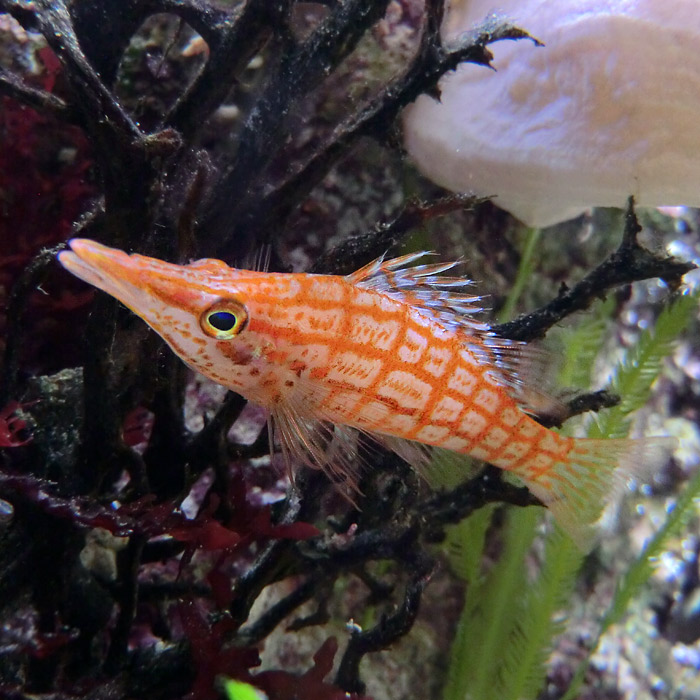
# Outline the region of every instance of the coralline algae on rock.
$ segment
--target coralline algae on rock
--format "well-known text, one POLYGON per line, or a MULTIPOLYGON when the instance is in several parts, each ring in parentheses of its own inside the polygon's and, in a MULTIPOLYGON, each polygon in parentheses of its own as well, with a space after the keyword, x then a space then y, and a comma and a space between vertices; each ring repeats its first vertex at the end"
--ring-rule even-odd
POLYGON ((496 203, 530 226, 546 226, 574 217, 590 206, 622 206, 629 195, 634 195, 640 206, 683 205, 700 206, 700 6, 697 0, 500 0, 453 1, 442 33, 448 45, 495 10, 545 43, 543 48, 526 41, 493 44, 495 72, 476 65, 463 65, 441 81, 441 103, 422 95, 405 113, 405 144, 415 163, 430 179, 454 191, 497 196, 496 203))

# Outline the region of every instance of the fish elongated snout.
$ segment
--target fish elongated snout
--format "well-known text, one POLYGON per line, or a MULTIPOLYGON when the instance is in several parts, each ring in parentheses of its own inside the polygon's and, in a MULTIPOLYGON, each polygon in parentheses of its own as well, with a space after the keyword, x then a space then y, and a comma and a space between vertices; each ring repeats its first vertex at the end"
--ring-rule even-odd
POLYGON ((60 252, 57 258, 63 267, 76 276, 86 282, 117 298, 128 306, 133 307, 133 298, 139 288, 143 286, 141 281, 137 261, 124 252, 87 239, 73 239, 68 242, 70 250, 60 252))
POLYGON ((58 258, 63 267, 84 281, 113 296, 152 325, 156 324, 157 318, 169 308, 184 316, 191 315, 198 318, 203 308, 217 300, 221 295, 207 286, 206 271, 200 267, 178 265, 137 254, 130 255, 120 250, 86 239, 73 239, 68 242, 70 250, 61 252, 58 258))

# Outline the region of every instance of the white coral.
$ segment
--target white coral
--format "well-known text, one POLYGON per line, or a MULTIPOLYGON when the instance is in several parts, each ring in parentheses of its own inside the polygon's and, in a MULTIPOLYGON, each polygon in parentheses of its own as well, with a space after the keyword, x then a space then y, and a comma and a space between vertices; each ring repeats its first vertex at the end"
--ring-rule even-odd
POLYGON ((501 0, 496 8, 492 0, 454 1, 443 32, 449 42, 496 9, 545 43, 540 49, 529 42, 503 42, 493 46, 497 73, 476 65, 464 65, 441 81, 442 102, 423 96, 405 112, 405 143, 412 157, 426 176, 454 191, 497 196, 497 204, 531 226, 545 226, 575 216, 590 206, 622 206, 631 193, 641 206, 680 205, 700 206, 700 2, 696 0, 501 0))

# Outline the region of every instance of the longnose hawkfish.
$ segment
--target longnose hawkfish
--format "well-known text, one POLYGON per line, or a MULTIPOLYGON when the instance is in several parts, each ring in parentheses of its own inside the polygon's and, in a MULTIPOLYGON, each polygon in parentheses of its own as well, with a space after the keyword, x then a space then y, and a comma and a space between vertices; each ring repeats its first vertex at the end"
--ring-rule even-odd
POLYGON ((231 268, 220 260, 202 259, 183 266, 125 252, 85 239, 74 239, 59 257, 61 264, 81 279, 112 295, 147 322, 191 368, 266 408, 288 464, 300 462, 325 471, 334 480, 357 486, 352 450, 328 448, 328 436, 346 436, 356 428, 420 466, 425 464, 425 449, 470 455, 517 474, 583 548, 589 544, 604 503, 631 476, 660 462, 670 446, 664 439, 620 440, 575 439, 546 428, 531 417, 542 407, 542 394, 529 390, 522 377, 523 345, 497 337, 477 316, 480 298, 467 292, 468 280, 442 275, 456 263, 413 264, 426 252, 374 262, 347 276, 248 271, 231 268))

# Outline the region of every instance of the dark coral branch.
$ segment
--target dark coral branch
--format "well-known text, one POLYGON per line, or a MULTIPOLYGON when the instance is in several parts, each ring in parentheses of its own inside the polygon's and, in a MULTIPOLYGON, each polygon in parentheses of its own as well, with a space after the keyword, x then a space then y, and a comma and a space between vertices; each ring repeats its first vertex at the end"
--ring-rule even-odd
POLYGON ((306 564, 299 562, 296 571, 311 572, 320 560, 336 570, 349 570, 368 561, 385 560, 403 561, 407 552, 414 550, 422 538, 432 541, 440 540, 445 525, 457 523, 478 509, 489 503, 507 503, 522 507, 541 504, 525 487, 518 487, 501 480, 502 471, 488 465, 478 476, 459 485, 451 490, 433 494, 417 503, 411 512, 417 515, 389 524, 384 523, 357 533, 353 537, 336 540, 313 539, 298 545, 298 549, 306 564))
POLYGON ((364 685, 360 679, 359 670, 360 662, 365 655, 388 647, 410 631, 418 613, 421 598, 433 566, 433 560, 422 552, 418 552, 407 565, 412 569, 402 603, 393 614, 382 617, 374 627, 365 631, 353 631, 339 667, 335 681, 337 685, 347 692, 364 693, 364 685))
POLYGON ((28 31, 38 31, 38 24, 34 8, 30 6, 22 6, 15 0, 0 0, 0 12, 10 15, 21 25, 28 31))
POLYGON ((119 579, 121 584, 117 600, 119 604, 119 614, 110 641, 110 646, 105 664, 105 668, 112 673, 121 668, 127 657, 129 639, 138 601, 138 576, 141 557, 146 540, 143 535, 132 535, 126 551, 122 553, 119 579))
POLYGON ((586 393, 576 396, 566 403, 567 410, 565 416, 559 418, 547 420, 539 417, 538 421, 547 427, 560 427, 565 420, 580 414, 591 411, 595 412, 618 405, 621 397, 606 390, 600 390, 594 392, 586 393))
POLYGON ((63 0, 37 0, 32 4, 35 8, 35 22, 44 37, 66 69, 66 73, 76 95, 81 96, 76 102, 76 107, 81 110, 88 125, 97 134, 112 141, 117 134, 122 147, 141 139, 142 133, 136 124, 115 99, 112 93, 104 84, 80 48, 80 43, 75 33, 69 10, 63 0))
POLYGON ((539 309, 507 323, 496 325, 491 329, 499 336, 528 342, 543 337, 552 326, 573 313, 589 308, 594 301, 604 297, 609 290, 622 285, 647 279, 661 278, 673 288, 678 286, 683 275, 696 267, 693 263, 680 261, 673 257, 656 255, 639 244, 636 236, 641 230, 634 209, 634 200, 630 197, 626 215, 623 239, 618 249, 573 287, 562 290, 558 297, 539 309))
POLYGON ((241 629, 236 636, 235 643, 241 646, 248 646, 256 644, 265 638, 279 625, 281 621, 314 596, 317 590, 322 584, 324 580, 324 576, 317 574, 310 576, 296 587, 293 591, 276 603, 253 623, 241 629))
MULTIPOLYGON (((142 602, 153 602, 160 603, 167 600, 208 596, 211 592, 210 587, 202 583, 191 582, 182 580, 158 582, 146 582, 139 584, 139 600, 142 602)), ((141 562, 144 563, 143 557, 141 562)))
POLYGON ((80 469, 88 491, 99 486, 107 487, 125 470, 130 474, 135 490, 143 494, 148 491, 147 476, 142 457, 124 444, 122 432, 122 424, 127 409, 126 396, 133 385, 138 357, 147 355, 143 352, 148 334, 147 329, 137 326, 129 338, 124 332, 123 321, 132 322, 115 299, 99 293, 94 300, 86 331, 86 341, 91 349, 84 366, 84 412, 85 418, 80 449, 80 469))
MULTIPOLYGON (((71 14, 64 0, 38 0, 22 9, 13 3, 2 3, 25 28, 40 32, 61 61, 64 75, 71 92, 69 103, 89 137, 104 186, 104 207, 108 214, 105 218, 106 230, 102 235, 107 241, 126 247, 130 237, 140 237, 143 241, 153 222, 153 187, 160 175, 159 170, 163 158, 177 150, 181 144, 175 135, 166 131, 158 134, 146 135, 123 107, 83 52, 80 40, 76 33, 71 14)), ((80 3, 86 7, 93 3, 80 3)))
POLYGON ((164 120, 164 124, 178 129, 185 138, 191 138, 201 127, 207 118, 226 98, 241 71, 272 35, 286 23, 292 4, 291 0, 272 2, 268 0, 249 0, 234 19, 228 16, 209 17, 205 26, 201 23, 193 26, 200 32, 209 45, 210 54, 207 63, 194 83, 178 101, 171 112, 164 120))
MULTIPOLYGON (((239 212, 249 210, 257 211, 260 204, 259 196, 251 190, 288 135, 284 120, 298 100, 319 84, 355 47, 368 28, 384 15, 389 0, 348 0, 334 10, 311 36, 298 46, 294 46, 282 56, 276 71, 269 79, 261 95, 248 117, 240 135, 240 145, 234 166, 222 178, 215 192, 210 210, 203 219, 202 228, 216 231, 222 239, 221 248, 225 248, 233 236, 246 235, 250 237, 261 233, 260 229, 251 230, 248 223, 239 212), (232 219, 238 223, 235 234, 230 232, 232 219)), ((238 242, 238 247, 247 250, 250 246, 242 246, 238 242)))
POLYGON ((7 305, 7 321, 6 344, 0 376, 0 407, 4 407, 14 395, 18 368, 18 363, 22 347, 24 326, 23 321, 24 315, 30 295, 34 292, 45 274, 48 266, 54 264, 56 254, 66 246, 62 245, 42 250, 26 267, 21 275, 12 288, 7 305))
POLYGON ((144 460, 147 467, 150 490, 160 499, 175 497, 179 494, 184 496, 188 487, 184 455, 185 437, 186 433, 182 408, 182 404, 186 383, 186 369, 176 357, 169 356, 166 360, 162 378, 159 382, 150 408, 156 417, 148 447, 144 454, 144 460))
POLYGON ((194 478, 212 463, 220 460, 222 455, 226 454, 226 435, 231 426, 239 416, 247 401, 237 394, 229 392, 224 401, 214 416, 199 433, 194 436, 186 447, 187 461, 194 478))
MULTIPOLYGON (((170 700, 183 694, 183 688, 189 688, 194 678, 194 672, 189 651, 185 643, 162 648, 157 645, 136 648, 129 658, 128 670, 122 682, 127 686, 122 693, 117 690, 116 697, 148 698, 150 700, 170 700)), ((109 693, 101 697, 110 697, 109 693)))
MULTIPOLYGON (((290 540, 280 540, 269 543, 236 582, 229 611, 233 621, 238 627, 247 619, 252 605, 266 585, 285 576, 295 563, 291 556, 295 551, 295 543, 290 540)), ((293 489, 287 499, 279 523, 283 525, 301 521, 313 521, 319 509, 320 496, 327 487, 327 479, 321 472, 306 470, 300 474, 293 489)))
POLYGON ((36 110, 62 120, 73 121, 75 116, 64 100, 48 92, 28 86, 16 76, 0 68, 0 92, 36 110))
MULTIPOLYGON (((323 146, 313 154, 299 170, 260 201, 253 197, 250 211, 241 213, 240 220, 257 231, 263 231, 271 220, 284 219, 298 201, 302 200, 321 180, 335 163, 345 156, 361 137, 385 138, 401 110, 423 93, 437 94, 437 83, 442 76, 462 63, 469 62, 489 66, 493 56, 486 46, 496 41, 528 38, 536 42, 530 35, 508 23, 486 23, 462 39, 460 44, 448 50, 442 47, 436 18, 429 18, 415 59, 406 74, 390 85, 362 111, 353 115, 343 124, 338 127, 323 146)), ((436 16, 441 16, 442 1, 430 3, 436 16)))
POLYGON ((281 64, 279 74, 280 79, 290 81, 290 96, 305 94, 334 70, 355 48, 368 29, 383 17, 389 2, 385 0, 346 0, 346 2, 336 5, 335 11, 281 64))
POLYGON ((313 598, 315 605, 315 609, 308 615, 294 619, 286 628, 287 631, 297 631, 308 627, 322 625, 330 621, 331 617, 328 607, 330 601, 333 593, 333 585, 335 582, 335 577, 326 576, 316 588, 313 598))
POLYGON ((252 566, 235 582, 232 601, 229 610, 232 620, 237 626, 243 624, 248 617, 251 607, 264 587, 278 578, 280 566, 293 546, 291 542, 284 540, 279 540, 269 544, 256 559, 252 566))
POLYGON ((425 5, 425 18, 426 34, 430 35, 431 39, 437 43, 441 43, 440 31, 443 23, 446 6, 445 0, 426 0, 425 5))
POLYGON ((376 605, 388 599, 396 588, 396 584, 376 578, 363 568, 359 568, 352 571, 357 577, 368 589, 370 594, 367 600, 368 605, 376 605))
POLYGON ((185 263, 194 258, 197 252, 197 243, 195 233, 196 216, 207 184, 208 159, 204 153, 200 151, 197 155, 198 162, 193 176, 185 194, 184 201, 177 220, 177 262, 185 263))
POLYGON ((185 548, 185 544, 176 540, 171 539, 161 540, 149 541, 144 548, 141 559, 144 564, 167 560, 179 556, 185 548))
MULTIPOLYGON (((228 12, 202 0, 131 0, 140 11, 142 16, 158 13, 168 13, 176 15, 186 22, 203 37, 211 49, 226 40, 222 35, 231 30, 240 17, 233 16, 228 12)), ((245 41, 245 37, 239 36, 240 40, 245 41)), ((249 2, 245 5, 257 4, 249 2)))
POLYGON ((427 541, 438 541, 442 539, 445 525, 458 523, 476 510, 489 503, 506 503, 522 507, 541 505, 540 501, 524 487, 520 487, 503 481, 502 476, 503 472, 488 464, 483 471, 475 478, 457 486, 453 489, 435 494, 422 503, 418 510, 423 515, 427 541))
POLYGON ((307 567, 316 565, 319 560, 336 570, 350 569, 368 561, 385 560, 403 560, 408 552, 415 548, 420 536, 420 525, 414 517, 405 522, 386 524, 357 533, 346 541, 313 540, 299 545, 299 550, 307 561, 307 567))
POLYGON ((404 237, 427 221, 443 216, 455 211, 471 209, 487 199, 468 195, 452 195, 428 202, 409 202, 392 221, 378 225, 370 232, 344 240, 327 253, 319 256, 309 272, 331 274, 349 274, 374 259, 386 253, 401 243, 404 237))
POLYGON ((140 13, 138 0, 100 0, 100 2, 72 2, 69 7, 74 30, 79 40, 81 49, 105 84, 111 86, 114 82, 123 53, 134 33, 147 15, 146 8, 140 13))

